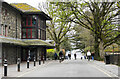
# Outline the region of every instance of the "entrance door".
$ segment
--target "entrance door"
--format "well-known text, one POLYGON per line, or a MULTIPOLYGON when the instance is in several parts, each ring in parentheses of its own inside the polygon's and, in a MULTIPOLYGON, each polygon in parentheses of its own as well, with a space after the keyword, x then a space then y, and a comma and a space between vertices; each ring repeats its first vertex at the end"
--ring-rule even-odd
POLYGON ((23 48, 22 50, 21 57, 22 62, 23 61, 27 61, 28 53, 28 48, 23 48))
POLYGON ((33 61, 34 60, 34 56, 35 56, 37 60, 37 49, 35 48, 23 48, 22 51, 22 55, 21 53, 22 59, 22 61, 27 61, 28 56, 30 56, 30 60, 33 61), (29 52, 30 49, 30 54, 29 52))

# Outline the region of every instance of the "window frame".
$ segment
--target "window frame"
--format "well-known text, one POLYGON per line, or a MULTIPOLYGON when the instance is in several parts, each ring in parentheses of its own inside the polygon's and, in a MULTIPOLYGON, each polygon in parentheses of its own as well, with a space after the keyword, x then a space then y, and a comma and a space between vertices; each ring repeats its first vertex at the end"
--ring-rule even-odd
POLYGON ((38 20, 36 16, 36 24, 34 26, 33 21, 34 21, 33 18, 34 14, 33 16, 27 16, 23 17, 23 19, 26 18, 25 20, 22 20, 27 22, 21 24, 23 25, 21 26, 26 27, 33 27, 37 26, 37 20, 38 20), (28 25, 29 21, 30 21, 30 25, 28 25), (31 20, 29 20, 29 19, 30 19, 31 20))
POLYGON ((1 31, 0 35, 3 35, 3 26, 2 23, 0 27, 2 28, 0 29, 1 31))
POLYGON ((5 35, 4 36, 6 37, 8 32, 7 31, 7 25, 5 25, 5 35))
POLYGON ((36 39, 37 37, 36 33, 37 34, 35 30, 35 37, 33 38, 32 33, 34 32, 31 30, 35 29, 36 31, 36 28, 24 28, 23 27, 22 32, 22 39, 30 39, 36 39), (25 29, 26 31, 26 37, 24 38, 23 37, 23 29, 25 29), (30 37, 28 37, 28 29, 30 30, 30 37))

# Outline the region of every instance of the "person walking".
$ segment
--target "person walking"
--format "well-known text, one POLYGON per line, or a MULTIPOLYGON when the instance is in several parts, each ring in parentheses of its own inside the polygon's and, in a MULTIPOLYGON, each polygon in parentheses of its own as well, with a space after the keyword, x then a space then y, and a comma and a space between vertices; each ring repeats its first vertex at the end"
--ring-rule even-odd
POLYGON ((94 52, 91 53, 92 59, 93 61, 94 59, 94 52))
POLYGON ((69 53, 68 56, 71 61, 71 53, 69 53))
POLYGON ((56 61, 58 57, 58 56, 56 52, 55 52, 54 57, 56 61))
POLYGON ((74 57, 76 61, 76 53, 74 53, 74 57))
POLYGON ((89 50, 88 49, 87 56, 89 62, 90 60, 91 54, 89 50))
POLYGON ((59 53, 59 57, 60 63, 64 60, 62 58, 63 56, 63 52, 61 50, 59 53))

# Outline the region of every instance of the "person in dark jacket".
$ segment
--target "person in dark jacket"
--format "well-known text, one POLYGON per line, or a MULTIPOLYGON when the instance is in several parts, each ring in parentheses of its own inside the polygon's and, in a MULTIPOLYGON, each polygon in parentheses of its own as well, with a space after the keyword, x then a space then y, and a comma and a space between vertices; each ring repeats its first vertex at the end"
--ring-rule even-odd
POLYGON ((60 62, 64 60, 63 56, 63 52, 61 51, 60 50, 59 56, 60 62))
POLYGON ((91 53, 92 59, 93 61, 94 59, 94 52, 91 53))
POLYGON ((57 60, 58 56, 56 52, 54 55, 55 60, 57 60))
POLYGON ((69 53, 68 56, 71 61, 71 53, 69 53))
POLYGON ((75 61, 76 59, 76 53, 74 53, 75 61))

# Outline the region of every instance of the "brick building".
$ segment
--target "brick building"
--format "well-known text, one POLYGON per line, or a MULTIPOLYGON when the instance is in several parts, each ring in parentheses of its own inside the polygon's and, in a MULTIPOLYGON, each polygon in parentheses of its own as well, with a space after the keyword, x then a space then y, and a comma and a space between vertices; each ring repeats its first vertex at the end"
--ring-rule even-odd
POLYGON ((51 19, 48 15, 41 11, 25 3, 19 3, 9 4, 5 2, 2 2, 1 13, 0 12, 1 16, 0 35, 0 43, 2 44, 1 46, 0 57, 0 63, 3 63, 3 60, 6 58, 8 60, 8 64, 13 64, 17 63, 17 58, 21 58, 21 61, 26 61, 29 55, 32 61, 35 56, 37 60, 40 57, 42 60, 44 56, 46 60, 46 49, 50 48, 54 48, 54 46, 50 44, 45 41, 46 39, 46 20, 51 20, 51 19))

